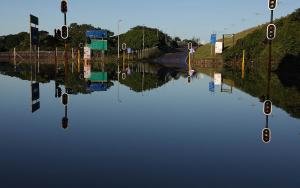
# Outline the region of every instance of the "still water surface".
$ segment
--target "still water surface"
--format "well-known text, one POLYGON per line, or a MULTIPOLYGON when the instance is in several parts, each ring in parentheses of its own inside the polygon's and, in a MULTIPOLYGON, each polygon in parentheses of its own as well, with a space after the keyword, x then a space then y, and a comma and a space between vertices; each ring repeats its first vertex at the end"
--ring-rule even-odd
MULTIPOLYGON (((0 78, 1 93, 0 102, 1 121, 0 128, 0 187, 157 187, 249 187, 254 188, 278 187, 295 188, 300 186, 299 170, 300 164, 300 120, 292 117, 283 110, 275 106, 269 121, 269 127, 272 132, 272 141, 268 144, 263 144, 260 131, 266 126, 266 118, 262 111, 262 102, 233 86, 232 92, 220 92, 221 88, 217 85, 214 93, 209 91, 209 83, 213 78, 198 72, 189 84, 184 74, 168 69, 163 74, 147 73, 133 73, 134 79, 130 81, 130 76, 125 80, 117 81, 115 74, 107 91, 89 92, 79 92, 70 96, 67 108, 61 103, 61 98, 55 97, 56 85, 51 75, 43 76, 51 79, 40 84, 40 109, 33 113, 31 111, 31 82, 19 76, 9 76, 2 71, 0 78), (68 119, 68 129, 62 129, 62 119, 66 114, 68 119)), ((64 94, 64 85, 58 84, 64 94)), ((232 86, 224 84, 225 89, 232 86)))

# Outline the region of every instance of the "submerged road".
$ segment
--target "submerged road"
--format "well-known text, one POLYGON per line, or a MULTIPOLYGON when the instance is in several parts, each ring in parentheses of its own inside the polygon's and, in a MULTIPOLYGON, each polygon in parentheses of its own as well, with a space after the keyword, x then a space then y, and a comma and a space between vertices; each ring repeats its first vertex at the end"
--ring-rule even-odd
POLYGON ((173 53, 168 53, 160 57, 153 60, 153 63, 159 64, 166 67, 182 69, 186 69, 187 65, 186 61, 187 59, 188 53, 186 49, 178 49, 178 51, 173 53))

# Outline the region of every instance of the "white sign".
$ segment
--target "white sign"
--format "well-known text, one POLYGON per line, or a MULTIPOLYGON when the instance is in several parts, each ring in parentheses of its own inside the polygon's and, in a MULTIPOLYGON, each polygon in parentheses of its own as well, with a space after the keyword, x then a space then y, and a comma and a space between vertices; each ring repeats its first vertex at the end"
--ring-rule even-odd
POLYGON ((222 54, 223 50, 223 43, 221 42, 216 42, 215 47, 215 53, 218 54, 222 54))
POLYGON ((217 85, 221 85, 222 83, 222 77, 221 73, 215 73, 214 76, 214 84, 217 85))
POLYGON ((88 47, 84 47, 84 59, 86 60, 90 60, 91 58, 91 49, 88 47))
POLYGON ((89 63, 88 65, 84 65, 84 78, 87 79, 91 77, 91 66, 89 63))
POLYGON ((190 54, 191 54, 195 53, 195 49, 193 48, 190 49, 190 54))

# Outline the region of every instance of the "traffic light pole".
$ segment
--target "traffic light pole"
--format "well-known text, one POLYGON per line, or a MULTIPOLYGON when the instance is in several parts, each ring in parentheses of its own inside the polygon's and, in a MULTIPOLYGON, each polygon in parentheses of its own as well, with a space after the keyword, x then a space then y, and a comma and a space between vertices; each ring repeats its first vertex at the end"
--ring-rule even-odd
MULTIPOLYGON (((271 75, 272 59, 272 40, 269 40, 269 53, 268 68, 268 77, 267 92, 267 100, 271 99, 270 98, 270 89, 271 75)), ((271 10, 271 14, 270 23, 271 24, 273 23, 274 15, 274 10, 271 10)))

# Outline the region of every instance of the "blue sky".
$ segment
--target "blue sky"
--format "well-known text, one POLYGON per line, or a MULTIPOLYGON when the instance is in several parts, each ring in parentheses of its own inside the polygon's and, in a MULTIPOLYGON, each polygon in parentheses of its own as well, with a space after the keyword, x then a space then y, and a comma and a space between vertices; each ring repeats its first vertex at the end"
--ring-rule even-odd
MULTIPOLYGON (((220 34, 225 33, 233 33, 268 21, 270 15, 267 4, 268 0, 169 0, 130 0, 126 1, 122 0, 68 0, 68 23, 76 22, 80 24, 83 23, 89 23, 95 26, 99 26, 116 32, 117 28, 117 20, 122 18, 121 28, 121 32, 125 32, 129 29, 137 25, 144 25, 152 27, 158 27, 165 32, 172 36, 178 36, 182 38, 190 38, 195 37, 199 38, 203 41, 209 41, 210 33, 216 32, 220 34)), ((0 35, 13 34, 23 31, 27 31, 29 26, 28 21, 29 14, 32 13, 40 18, 40 29, 49 31, 52 35, 54 28, 60 27, 63 23, 63 16, 60 10, 60 0, 1 0, 0 15, 0 35)), ((280 0, 278 7, 275 12, 276 18, 292 13, 296 8, 300 8, 300 0, 280 0)))

